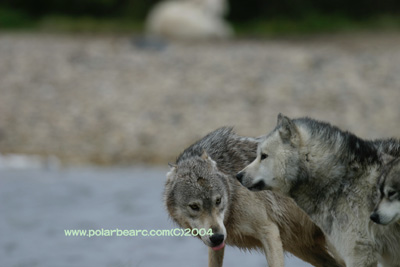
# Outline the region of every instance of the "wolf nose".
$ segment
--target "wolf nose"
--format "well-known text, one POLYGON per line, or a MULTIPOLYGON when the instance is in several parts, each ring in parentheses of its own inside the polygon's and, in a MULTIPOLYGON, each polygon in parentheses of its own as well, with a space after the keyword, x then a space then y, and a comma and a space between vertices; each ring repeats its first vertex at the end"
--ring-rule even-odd
POLYGON ((236 177, 241 184, 242 182, 243 176, 243 172, 240 172, 236 174, 236 177))
POLYGON ((375 212, 373 212, 370 217, 370 219, 374 222, 379 224, 380 223, 380 219, 379 215, 375 212))
POLYGON ((224 235, 222 234, 215 234, 210 237, 210 241, 212 242, 213 246, 217 246, 221 244, 222 243, 224 239, 224 235))

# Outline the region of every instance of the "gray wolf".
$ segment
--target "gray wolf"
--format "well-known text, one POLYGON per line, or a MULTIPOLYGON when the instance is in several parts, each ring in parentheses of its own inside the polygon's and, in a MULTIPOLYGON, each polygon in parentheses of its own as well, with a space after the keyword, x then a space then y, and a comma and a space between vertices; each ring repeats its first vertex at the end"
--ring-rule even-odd
POLYGON ((200 236, 201 240, 209 247, 209 266, 222 266, 225 244, 249 250, 262 250, 265 254, 270 267, 284 266, 284 250, 315 266, 341 266, 328 252, 325 238, 322 232, 292 200, 279 194, 266 191, 254 194, 242 186, 235 178, 235 174, 254 159, 256 155, 257 144, 260 139, 243 137, 236 135, 231 128, 220 128, 209 134, 186 149, 178 158, 175 164, 171 164, 171 169, 167 174, 164 196, 167 209, 170 216, 177 224, 184 228, 212 229, 213 234, 209 236, 200 236))
POLYGON ((383 158, 385 154, 394 157, 400 155, 400 141, 393 139, 369 141, 360 138, 349 132, 342 131, 338 128, 327 123, 307 118, 301 118, 292 120, 279 113, 277 127, 262 140, 258 146, 256 159, 236 175, 244 186, 254 191, 269 189, 276 190, 294 199, 298 206, 303 209, 324 232, 344 260, 348 267, 356 266, 361 267, 377 266, 378 261, 384 266, 400 266, 400 229, 399 225, 389 228, 375 224, 369 218, 375 204, 376 187, 379 177, 385 166, 383 158))
POLYGON ((396 158, 388 163, 386 167, 378 181, 377 189, 378 201, 370 217, 375 223, 385 225, 389 225, 395 223, 400 223, 400 158, 396 158))

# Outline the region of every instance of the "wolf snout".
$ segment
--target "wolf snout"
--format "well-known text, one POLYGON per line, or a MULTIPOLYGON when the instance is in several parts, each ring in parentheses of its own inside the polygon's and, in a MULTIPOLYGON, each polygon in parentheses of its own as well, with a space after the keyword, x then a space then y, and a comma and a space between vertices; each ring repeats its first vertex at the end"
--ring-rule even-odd
POLYGON ((211 240, 212 244, 213 247, 218 246, 224 241, 224 235, 222 234, 214 234, 210 237, 210 242, 211 240))
POLYGON ((256 182, 258 183, 252 184, 248 184, 249 181, 246 181, 246 184, 243 183, 243 179, 245 175, 246 174, 242 171, 240 171, 240 172, 236 174, 236 177, 241 184, 249 189, 249 190, 254 191, 260 191, 265 189, 269 189, 263 180, 256 182))
POLYGON ((236 177, 241 184, 242 184, 243 174, 243 172, 238 172, 236 175, 236 177))
POLYGON ((264 181, 263 182, 262 180, 258 182, 252 186, 248 188, 249 190, 254 191, 260 191, 266 188, 267 188, 267 186, 264 181))
POLYGON ((380 224, 380 217, 378 213, 374 212, 370 215, 370 219, 374 222, 378 224, 380 224))

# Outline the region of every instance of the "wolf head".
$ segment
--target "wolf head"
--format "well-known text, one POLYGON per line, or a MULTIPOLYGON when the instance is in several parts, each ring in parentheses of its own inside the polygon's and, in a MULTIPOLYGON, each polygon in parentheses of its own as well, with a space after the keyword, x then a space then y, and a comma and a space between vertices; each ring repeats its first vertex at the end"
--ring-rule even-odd
POLYGON ((253 191, 269 189, 278 189, 286 194, 290 189, 291 185, 297 178, 300 166, 300 154, 299 150, 300 142, 300 134, 296 125, 288 118, 279 113, 278 118, 277 127, 259 143, 257 150, 257 158, 241 171, 237 175, 237 179, 246 187, 253 191))
POLYGON ((224 216, 228 209, 228 199, 230 195, 229 188, 228 177, 218 170, 216 163, 205 152, 201 156, 191 157, 178 162, 178 165, 172 166, 170 171, 167 174, 167 180, 164 193, 165 201, 169 214, 174 221, 184 228, 212 230, 212 235, 208 235, 199 236, 206 245, 216 250, 223 248, 225 244, 226 236, 226 230, 224 224, 224 216))
POLYGON ((386 165, 378 182, 378 202, 375 207, 375 208, 370 217, 373 222, 384 225, 390 224, 396 222, 400 222, 400 158, 397 159, 393 160, 386 165))

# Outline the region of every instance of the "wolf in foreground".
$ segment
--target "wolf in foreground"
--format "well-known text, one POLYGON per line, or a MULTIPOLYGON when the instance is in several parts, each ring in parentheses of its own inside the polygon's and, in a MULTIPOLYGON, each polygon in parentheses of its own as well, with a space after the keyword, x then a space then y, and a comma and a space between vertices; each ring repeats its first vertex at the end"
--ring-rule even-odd
POLYGON ((225 244, 236 246, 242 249, 262 249, 266 256, 269 266, 275 267, 284 266, 284 250, 315 266, 342 266, 329 254, 324 234, 308 217, 305 213, 298 208, 292 200, 279 194, 266 191, 254 194, 245 188, 236 180, 235 173, 251 162, 256 156, 257 143, 261 139, 241 137, 235 134, 231 128, 220 128, 206 136, 185 150, 179 157, 168 173, 164 193, 166 206, 171 218, 183 228, 212 229, 213 234, 199 237, 209 248, 209 266, 222 266, 225 244))
POLYGON ((256 159, 244 169, 237 174, 237 178, 245 186, 254 191, 269 189, 277 190, 292 198, 311 218, 324 232, 344 260, 347 267, 368 267, 377 266, 378 261, 384 266, 400 266, 400 226, 387 227, 375 224, 370 219, 370 215, 373 209, 377 182, 383 167, 382 155, 400 156, 400 142, 394 139, 370 141, 366 141, 349 132, 345 132, 329 124, 308 118, 303 118, 292 120, 279 113, 277 127, 259 143, 256 159))

